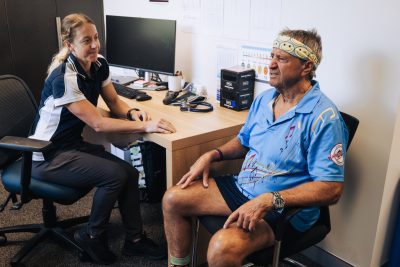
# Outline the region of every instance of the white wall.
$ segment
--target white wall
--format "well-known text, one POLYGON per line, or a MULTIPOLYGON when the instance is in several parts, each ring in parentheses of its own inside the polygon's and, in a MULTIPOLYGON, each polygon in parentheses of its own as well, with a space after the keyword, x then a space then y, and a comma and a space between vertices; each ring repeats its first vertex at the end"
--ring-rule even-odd
MULTIPOLYGON (((398 49, 400 38, 400 2, 393 0, 356 0, 350 1, 282 0, 282 9, 278 11, 281 17, 280 28, 287 26, 291 28, 317 28, 323 39, 324 57, 317 73, 322 89, 338 106, 342 110, 359 118, 361 123, 351 146, 346 167, 346 176, 345 191, 339 203, 332 208, 332 232, 319 246, 354 266, 379 266, 387 260, 393 223, 393 219, 387 210, 392 208, 392 200, 395 193, 394 188, 400 176, 400 170, 393 167, 400 157, 398 153, 399 145, 392 147, 392 141, 397 109, 400 93, 400 53, 398 49), (392 154, 389 165, 389 156, 392 149, 392 154)), ((216 91, 216 43, 227 42, 233 45, 243 44, 247 40, 239 40, 201 34, 193 34, 182 32, 179 24, 182 17, 182 0, 172 0, 168 3, 151 3, 147 0, 104 0, 105 13, 112 15, 138 16, 174 19, 178 20, 176 68, 184 70, 188 79, 204 84, 212 96, 216 91)), ((211 0, 198 0, 203 3, 211 0)), ((396 138, 393 144, 400 142, 396 138)), ((224 0, 226 5, 230 0, 224 0)))

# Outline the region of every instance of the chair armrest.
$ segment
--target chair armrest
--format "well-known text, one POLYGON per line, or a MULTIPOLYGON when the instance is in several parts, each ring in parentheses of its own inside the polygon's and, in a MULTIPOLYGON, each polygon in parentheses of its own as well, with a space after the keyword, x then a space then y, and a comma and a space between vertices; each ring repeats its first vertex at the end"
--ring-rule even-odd
POLYGON ((284 229, 289 222, 290 224, 290 219, 296 214, 301 211, 304 207, 288 207, 283 210, 281 215, 277 222, 276 229, 275 238, 276 240, 281 241, 283 237, 284 229))
POLYGON ((46 150, 50 147, 52 143, 49 141, 45 141, 34 139, 21 137, 9 136, 4 136, 0 141, 0 148, 3 148, 15 150, 29 152, 41 152, 46 150))
POLYGON ((2 148, 14 150, 21 151, 23 155, 22 159, 23 159, 20 179, 21 189, 20 193, 21 197, 21 205, 30 201, 31 199, 29 187, 31 180, 32 156, 32 152, 42 152, 46 150, 53 144, 49 141, 44 141, 40 140, 21 137, 9 136, 4 136, 0 141, 0 148, 2 148))
POLYGON ((303 207, 286 207, 282 212, 282 218, 281 216, 282 222, 287 222, 295 215, 303 209, 305 208, 303 207))

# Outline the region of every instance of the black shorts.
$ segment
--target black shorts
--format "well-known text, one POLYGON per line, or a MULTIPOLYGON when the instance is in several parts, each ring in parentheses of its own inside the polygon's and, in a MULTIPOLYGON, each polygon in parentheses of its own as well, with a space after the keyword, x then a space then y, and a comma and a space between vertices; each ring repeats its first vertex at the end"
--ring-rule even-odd
MULTIPOLYGON (((216 177, 215 180, 219 190, 225 201, 232 212, 234 211, 249 200, 247 197, 242 194, 238 188, 235 183, 235 175, 226 175, 224 176, 216 177)), ((265 215, 264 219, 270 226, 275 234, 277 222, 281 214, 273 210, 271 210, 265 215)))

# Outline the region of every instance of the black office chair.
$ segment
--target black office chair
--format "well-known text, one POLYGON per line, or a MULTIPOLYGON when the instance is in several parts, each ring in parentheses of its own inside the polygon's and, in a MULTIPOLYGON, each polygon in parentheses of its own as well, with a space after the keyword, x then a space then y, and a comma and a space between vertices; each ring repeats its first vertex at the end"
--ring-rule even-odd
POLYGON ((37 105, 28 87, 20 78, 10 75, 2 75, 0 79, 0 122, 0 159, 1 179, 4 187, 10 194, 0 208, 1 213, 11 199, 14 203, 13 208, 17 209, 33 199, 42 199, 43 203, 42 212, 43 224, 36 224, 13 226, 0 228, 0 245, 5 245, 7 241, 6 234, 16 232, 27 232, 36 233, 11 260, 11 266, 23 266, 21 262, 26 255, 38 244, 46 238, 52 236, 64 241, 73 247, 77 249, 82 260, 87 260, 88 256, 84 252, 75 242, 71 234, 64 230, 68 227, 87 222, 89 216, 69 219, 62 221, 57 220, 55 203, 66 205, 74 203, 91 190, 81 190, 38 180, 31 178, 32 152, 44 151, 51 146, 51 142, 35 140, 27 138, 32 123, 37 110, 37 105), (17 195, 20 195, 20 202, 17 204, 17 195))
MULTIPOLYGON (((306 232, 298 234, 297 236, 285 235, 289 230, 290 218, 302 209, 300 208, 286 208, 277 224, 274 246, 256 252, 248 256, 246 260, 254 264, 261 266, 272 264, 272 267, 278 267, 279 261, 282 261, 286 264, 294 266, 305 266, 293 259, 287 258, 322 241, 331 229, 329 207, 327 206, 320 206, 320 216, 316 223, 308 230, 306 232)), ((213 234, 221 228, 228 217, 222 216, 200 216, 196 221, 193 235, 192 258, 192 266, 196 266, 197 262, 197 250, 198 232, 200 223, 211 233, 213 234)), ((348 149, 357 129, 359 123, 358 119, 343 112, 340 113, 343 118, 349 131, 349 141, 346 149, 348 149)))

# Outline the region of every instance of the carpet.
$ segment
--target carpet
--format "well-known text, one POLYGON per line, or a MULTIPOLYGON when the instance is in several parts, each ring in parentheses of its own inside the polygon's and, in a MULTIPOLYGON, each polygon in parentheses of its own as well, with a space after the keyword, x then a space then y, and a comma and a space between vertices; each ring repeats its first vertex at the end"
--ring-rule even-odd
MULTIPOLYGON (((100 265, 80 261, 78 252, 62 242, 50 238, 40 244, 24 259, 23 264, 27 267, 53 267, 57 266, 61 267, 80 266, 80 267, 99 266, 100 265)), ((162 266, 167 266, 167 260, 147 260, 142 257, 129 257, 121 254, 124 238, 124 231, 122 225, 121 218, 118 209, 114 209, 111 216, 109 227, 109 241, 111 250, 118 255, 118 260, 115 264, 107 266, 151 266, 155 267, 162 266)), ((0 227, 22 224, 37 223, 41 223, 41 208, 42 204, 40 200, 33 200, 26 204, 19 210, 10 210, 10 203, 0 215, 0 227)), ((165 245, 166 243, 163 228, 161 207, 160 203, 153 204, 147 203, 142 203, 141 210, 144 225, 144 229, 148 236, 153 239, 156 243, 165 245)), ((0 246, 0 267, 10 266, 10 260, 33 234, 27 233, 12 233, 7 235, 8 243, 4 246, 0 246)), ((74 204, 69 206, 57 205, 57 214, 60 219, 64 219, 81 216, 88 215, 90 210, 93 192, 92 192, 74 204)), ((0 183, 0 202, 3 202, 7 195, 7 193, 0 183)), ((77 228, 71 228, 69 232, 73 233, 77 228)))

